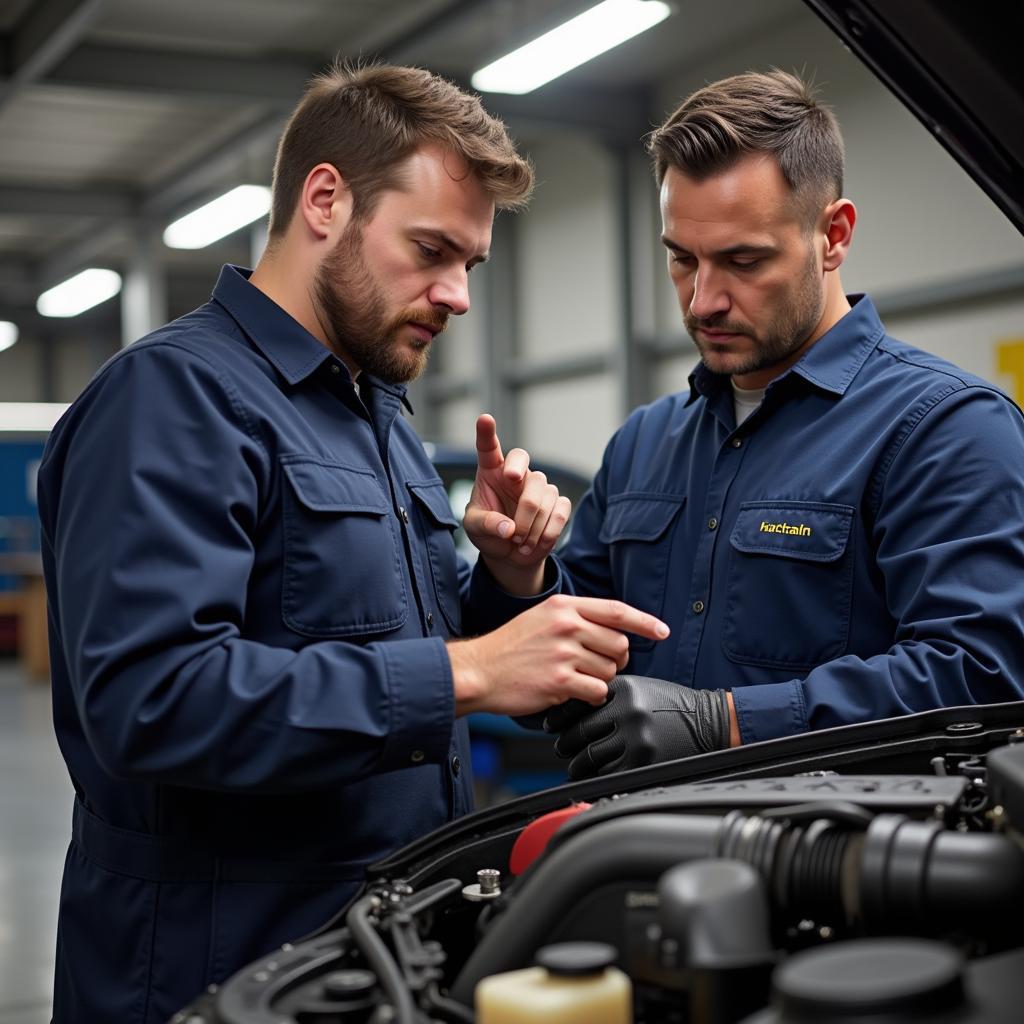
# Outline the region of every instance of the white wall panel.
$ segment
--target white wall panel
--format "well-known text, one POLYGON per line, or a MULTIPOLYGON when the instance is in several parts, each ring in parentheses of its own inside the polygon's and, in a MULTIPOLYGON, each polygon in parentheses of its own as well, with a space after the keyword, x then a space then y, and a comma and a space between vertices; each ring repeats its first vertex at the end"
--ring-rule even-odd
POLYGON ((520 357, 530 361, 548 361, 569 355, 610 349, 619 328, 619 286, 615 258, 617 243, 614 166, 605 150, 587 139, 577 137, 543 143, 530 149, 537 170, 537 187, 528 211, 517 224, 520 295, 520 357))
POLYGON ((520 410, 520 439, 516 442, 526 448, 533 457, 560 463, 586 473, 593 472, 599 465, 604 448, 619 423, 617 382, 609 375, 596 375, 574 380, 534 386, 523 392, 520 410))
POLYGON ((102 354, 97 352, 96 346, 77 339, 68 338, 58 342, 54 347, 54 355, 55 359, 53 385, 55 390, 54 401, 71 402, 81 393, 100 367, 112 353, 102 354))
POLYGON ((998 301, 966 303, 959 307, 942 309, 931 314, 887 318, 886 325, 891 335, 942 357, 996 384, 1020 402, 1024 401, 1024 383, 998 370, 997 345, 1011 341, 1024 341, 1024 299, 1006 298, 998 301))
MULTIPOLYGON (((846 145, 846 194, 858 205, 859 217, 852 250, 841 275, 847 291, 891 292, 1024 264, 1024 241, 998 209, 920 123, 814 18, 808 17, 687 72, 659 89, 657 117, 666 114, 694 89, 708 81, 753 68, 765 70, 773 66, 802 69, 821 84, 821 97, 834 108, 842 128, 846 145)), ((678 309, 666 276, 661 279, 658 320, 662 328, 679 325, 678 309)))
MULTIPOLYGON (((431 439, 471 450, 475 447, 475 424, 477 416, 482 412, 487 411, 475 397, 445 403, 439 408, 437 437, 431 439)), ((499 439, 501 427, 499 422, 499 439)))
POLYGON ((21 339, 12 348, 0 353, 0 401, 27 402, 42 401, 42 346, 33 343, 27 339, 21 339))
POLYGON ((471 308, 465 315, 451 318, 448 329, 436 339, 431 357, 445 373, 457 379, 478 381, 482 370, 482 354, 487 321, 486 316, 486 290, 476 278, 481 277, 485 271, 476 268, 470 276, 471 308))
POLYGON ((685 349, 680 355, 659 360, 652 371, 652 386, 656 396, 660 396, 689 389, 688 377, 700 360, 695 349, 681 341, 680 349, 685 349))

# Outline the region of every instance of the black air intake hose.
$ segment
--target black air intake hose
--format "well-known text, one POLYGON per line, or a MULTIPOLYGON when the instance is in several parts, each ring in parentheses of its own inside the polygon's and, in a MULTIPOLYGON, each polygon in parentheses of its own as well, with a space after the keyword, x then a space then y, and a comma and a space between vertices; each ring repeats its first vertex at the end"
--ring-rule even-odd
POLYGON ((824 817, 800 827, 779 819, 730 812, 727 816, 640 814, 598 823, 571 836, 535 864, 512 895, 509 909, 493 923, 462 969, 451 991, 456 1000, 471 1006, 476 984, 484 977, 530 965, 536 951, 577 904, 606 883, 655 882, 669 867, 699 858, 726 857, 748 862, 762 873, 771 902, 781 913, 821 920, 863 921, 869 933, 899 932, 908 934, 966 928, 984 938, 1011 927, 1024 909, 1024 852, 1003 835, 950 832, 937 822, 922 822, 891 814, 875 816, 866 832, 852 831, 824 817))
POLYGON ((673 865, 684 861, 713 856, 721 821, 719 817, 643 814, 603 822, 585 830, 557 847, 527 874, 508 909, 487 932, 463 968, 451 990, 451 995, 466 1006, 472 1005, 474 988, 486 976, 531 965, 537 949, 544 945, 558 922, 586 895, 607 884, 631 879, 651 884, 673 865))
POLYGON ((1024 908, 1024 852, 1005 836, 989 833, 964 833, 946 830, 939 822, 912 820, 897 814, 877 815, 865 834, 859 874, 859 912, 871 934, 930 934, 962 930, 978 937, 996 938, 1018 928, 1024 908))

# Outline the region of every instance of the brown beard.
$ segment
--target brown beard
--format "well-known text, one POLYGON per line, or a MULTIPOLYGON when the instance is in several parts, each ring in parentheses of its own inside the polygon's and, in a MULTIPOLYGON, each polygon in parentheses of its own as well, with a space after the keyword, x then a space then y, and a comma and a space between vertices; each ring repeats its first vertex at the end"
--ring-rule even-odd
POLYGON ((396 316, 388 316, 386 298, 380 285, 365 266, 362 234, 358 223, 349 224, 335 248, 321 263, 313 283, 318 316, 335 352, 348 363, 388 383, 407 383, 422 374, 429 357, 430 343, 418 340, 407 343, 398 338, 400 329, 412 321, 441 332, 447 328, 449 315, 433 308, 404 310, 396 316))
POLYGON ((703 319, 692 316, 688 311, 684 313, 685 326, 703 358, 708 351, 714 352, 714 344, 700 338, 698 329, 745 335, 753 340, 756 348, 745 362, 730 370, 730 375, 743 375, 766 369, 783 362, 802 347, 820 320, 824 307, 824 292, 818 285, 814 253, 810 249, 799 286, 787 306, 777 312, 759 332, 752 325, 730 320, 725 316, 715 316, 703 319))

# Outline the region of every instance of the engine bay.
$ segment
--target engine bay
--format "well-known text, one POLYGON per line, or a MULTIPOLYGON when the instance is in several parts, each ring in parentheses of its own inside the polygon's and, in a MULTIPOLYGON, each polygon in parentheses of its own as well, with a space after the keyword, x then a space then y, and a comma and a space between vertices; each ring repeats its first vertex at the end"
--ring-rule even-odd
POLYGON ((174 1024, 416 1024, 484 1021, 474 1008, 479 982, 534 965, 540 950, 580 942, 605 944, 631 985, 630 1020, 638 1024, 793 1024, 797 1022, 933 1020, 958 1024, 1019 1021, 1024 1000, 1024 725, 1020 704, 925 713, 896 723, 874 723, 661 765, 546 791, 461 819, 374 866, 359 895, 318 933, 253 963, 174 1018, 174 1024))

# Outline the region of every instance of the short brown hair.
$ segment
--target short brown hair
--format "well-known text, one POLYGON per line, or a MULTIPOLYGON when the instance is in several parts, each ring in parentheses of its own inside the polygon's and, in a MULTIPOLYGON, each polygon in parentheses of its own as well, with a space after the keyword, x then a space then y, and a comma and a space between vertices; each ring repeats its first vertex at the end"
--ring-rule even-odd
POLYGON ((295 211, 303 182, 311 169, 322 161, 335 165, 351 190, 354 201, 353 216, 358 219, 368 217, 382 191, 400 187, 399 165, 421 145, 435 142, 464 159, 499 209, 524 207, 534 184, 531 163, 520 157, 502 122, 486 113, 477 97, 464 92, 455 85, 423 69, 375 64, 338 64, 314 78, 286 126, 279 144, 274 169, 270 237, 283 235, 295 211))
POLYGON ((816 100, 814 87, 795 75, 776 69, 766 73, 750 72, 709 84, 689 96, 649 138, 648 151, 653 157, 656 180, 660 186, 670 166, 699 181, 724 170, 748 153, 773 153, 787 184, 812 217, 822 205, 843 195, 843 141, 834 113, 816 100))

